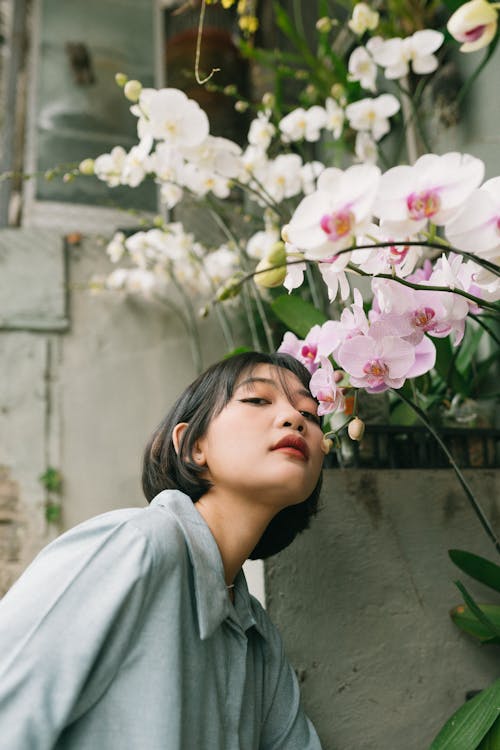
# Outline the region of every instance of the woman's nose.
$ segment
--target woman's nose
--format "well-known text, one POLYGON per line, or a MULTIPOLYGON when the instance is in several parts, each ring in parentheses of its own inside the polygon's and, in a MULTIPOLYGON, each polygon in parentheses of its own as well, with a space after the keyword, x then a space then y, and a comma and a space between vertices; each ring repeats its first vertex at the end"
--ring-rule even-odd
POLYGON ((282 416, 280 419, 282 426, 296 430, 300 433, 304 431, 305 421, 304 417, 299 412, 292 408, 287 414, 282 416))

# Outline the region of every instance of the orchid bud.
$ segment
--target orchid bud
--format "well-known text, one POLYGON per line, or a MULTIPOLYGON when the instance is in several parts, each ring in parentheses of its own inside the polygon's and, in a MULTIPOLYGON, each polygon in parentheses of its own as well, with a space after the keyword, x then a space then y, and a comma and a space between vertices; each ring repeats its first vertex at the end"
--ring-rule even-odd
POLYGON ((458 41, 463 43, 459 50, 466 53, 478 50, 490 44, 496 33, 498 16, 496 9, 486 0, 471 0, 458 8, 448 21, 447 28, 450 34, 458 41))
POLYGON ((365 424, 362 420, 356 417, 348 424, 348 434, 351 439, 355 441, 361 441, 363 437, 365 430, 365 424))
POLYGON ((227 300, 236 296, 240 293, 241 289, 241 275, 235 274, 231 278, 227 280, 225 284, 220 287, 216 293, 216 299, 219 301, 223 301, 227 300))
POLYGON ((316 25, 316 29, 321 33, 327 33, 332 30, 333 25, 332 21, 333 20, 326 16, 317 20, 316 25))
POLYGON ((237 112, 244 113, 249 107, 249 103, 242 100, 238 100, 234 105, 234 107, 237 112))
POLYGON ((94 159, 88 158, 81 161, 78 167, 80 174, 87 176, 92 176, 94 173, 94 159))
POLYGON ((264 107, 269 108, 273 108, 275 104, 275 96, 274 94, 270 92, 266 92, 262 97, 262 103, 264 107))
POLYGON ((118 86, 122 88, 123 88, 128 80, 128 76, 123 73, 119 72, 115 74, 115 81, 118 86))
POLYGON ((256 274, 254 278, 255 283, 259 286, 267 288, 274 288, 282 285, 286 275, 286 266, 282 265, 278 267, 273 267, 277 264, 272 264, 267 261, 267 259, 262 259, 256 267, 256 274))
POLYGON ((321 445, 321 449, 324 454, 327 456, 333 447, 333 442, 331 438, 329 438, 323 437, 321 445))
POLYGON ((137 80, 130 80, 125 83, 124 89, 124 94, 127 99, 132 102, 137 102, 140 96, 142 89, 142 84, 137 80))
POLYGON ((270 288, 274 287, 281 286, 286 276, 287 271, 286 264, 286 251, 283 241, 275 243, 266 257, 260 261, 256 268, 256 274, 254 278, 256 284, 262 287, 270 288))

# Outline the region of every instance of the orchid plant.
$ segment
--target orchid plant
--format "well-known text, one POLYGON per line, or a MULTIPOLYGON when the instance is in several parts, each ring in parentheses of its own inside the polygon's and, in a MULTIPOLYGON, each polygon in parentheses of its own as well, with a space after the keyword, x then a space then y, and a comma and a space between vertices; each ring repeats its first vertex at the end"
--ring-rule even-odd
MULTIPOLYGON (((494 319, 500 311, 500 177, 486 180, 484 162, 469 153, 421 153, 425 137, 419 108, 427 82, 439 69, 447 37, 442 29, 415 26, 360 1, 342 26, 324 13, 317 22, 318 54, 311 53, 282 8, 275 7, 280 28, 295 45, 297 54, 253 50, 254 58, 263 64, 276 62, 278 78, 289 73, 309 80, 296 105, 284 112, 281 90, 266 93, 257 107, 244 146, 211 134, 207 114, 179 89, 143 89, 140 82, 116 75, 137 121, 138 144, 128 151, 117 145, 111 152, 82 162, 74 174, 94 175, 112 187, 125 184, 133 188, 150 178, 157 183, 165 213, 140 231, 116 233, 106 248, 109 258, 118 267, 105 278, 95 279, 93 287, 143 295, 174 307, 172 286, 182 298, 176 310, 189 333, 196 364, 200 366, 197 317, 215 311, 229 350, 250 342, 254 348, 285 351, 297 358, 312 372, 311 387, 331 438, 348 426, 351 439, 360 440, 364 429, 351 393, 394 393, 429 426, 451 461, 482 525, 499 552, 500 543, 455 463, 425 413, 435 402, 432 389, 448 407, 456 389, 495 367, 495 352, 487 347, 484 361, 471 371, 467 370, 481 337, 500 344, 494 319), (212 246, 171 216, 185 199, 193 201, 218 230, 223 240, 212 246), (247 317, 249 341, 238 341, 233 331, 233 309, 240 304, 247 317), (407 164, 389 147, 396 131, 405 135, 407 164), (291 329, 285 332, 276 325, 277 318, 291 329), (339 383, 338 368, 345 374, 339 383)), ((466 53, 497 43, 497 5, 486 0, 473 0, 460 6, 448 21, 448 31, 466 53)), ((253 3, 239 6, 240 20, 251 16, 253 3)), ((241 27, 250 34, 257 23, 246 20, 241 27)), ((249 103, 239 98, 235 109, 246 110, 249 103)))
MULTIPOLYGON (((137 120, 138 144, 128 151, 117 145, 111 152, 82 162, 77 173, 92 174, 112 187, 120 185, 135 187, 147 179, 155 179, 165 211, 174 213, 184 199, 195 200, 221 233, 222 242, 210 247, 180 222, 158 217, 153 225, 130 235, 118 231, 106 248, 117 269, 93 285, 129 293, 141 293, 172 306, 172 285, 182 297, 176 309, 190 335, 196 360, 200 366, 197 316, 215 310, 229 351, 241 344, 233 332, 232 311, 240 301, 247 318, 249 335, 253 348, 286 351, 301 360, 313 375, 311 386, 331 434, 336 437, 345 394, 361 389, 371 394, 387 391, 398 394, 419 417, 439 400, 449 406, 463 374, 453 378, 466 350, 471 354, 483 334, 499 344, 492 317, 500 311, 500 177, 484 181, 484 163, 473 155, 456 153, 418 155, 415 125, 419 93, 410 103, 411 86, 421 93, 429 77, 438 70, 445 34, 437 29, 417 29, 405 37, 380 35, 389 22, 364 3, 358 3, 342 29, 325 15, 318 22, 320 66, 330 59, 329 94, 321 103, 318 98, 327 80, 292 30, 284 10, 277 8, 279 22, 310 66, 316 100, 309 107, 305 101, 284 114, 275 94, 265 94, 249 127, 246 146, 212 135, 206 113, 179 89, 143 89, 140 82, 117 76, 137 120), (384 144, 394 122, 406 132, 408 164, 388 165, 384 144), (280 344, 276 337, 278 318, 290 328, 280 344), (332 369, 341 368, 346 374, 339 387, 332 369), (333 30, 337 33, 327 54, 324 40, 333 30), (276 297, 278 286, 289 294, 276 297), (345 52, 341 67, 338 48, 345 52)), ((467 52, 496 41, 497 7, 483 0, 473 0, 461 6, 449 20, 448 29, 467 52)), ((485 368, 495 366, 486 346, 485 368)), ((358 416, 355 407, 340 426, 358 416)), ((290 53, 288 63, 298 62, 290 53)))

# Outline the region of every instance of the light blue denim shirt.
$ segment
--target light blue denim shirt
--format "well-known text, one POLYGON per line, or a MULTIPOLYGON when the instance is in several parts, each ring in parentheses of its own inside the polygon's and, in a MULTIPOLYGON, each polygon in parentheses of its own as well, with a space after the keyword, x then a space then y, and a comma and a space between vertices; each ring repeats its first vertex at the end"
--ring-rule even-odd
POLYGON ((280 636, 257 600, 249 595, 243 571, 235 580, 235 605, 231 603, 226 590, 222 561, 213 535, 188 496, 178 491, 164 491, 146 508, 129 508, 100 515, 70 530, 48 545, 0 602, 0 748, 7 750, 238 750, 321 750, 314 728, 301 709, 297 679, 284 654, 280 636))

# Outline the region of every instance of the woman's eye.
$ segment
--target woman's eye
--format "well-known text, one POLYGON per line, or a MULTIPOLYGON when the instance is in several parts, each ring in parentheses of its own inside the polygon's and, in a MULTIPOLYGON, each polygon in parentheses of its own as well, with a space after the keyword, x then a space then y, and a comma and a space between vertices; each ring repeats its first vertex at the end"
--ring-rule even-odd
POLYGON ((242 403, 250 403, 260 405, 269 403, 270 402, 266 399, 258 397, 251 397, 242 399, 241 400, 242 403))
POLYGON ((300 412, 302 416, 304 416, 306 419, 311 421, 319 425, 320 425, 320 419, 317 415, 305 410, 301 410, 300 412))

